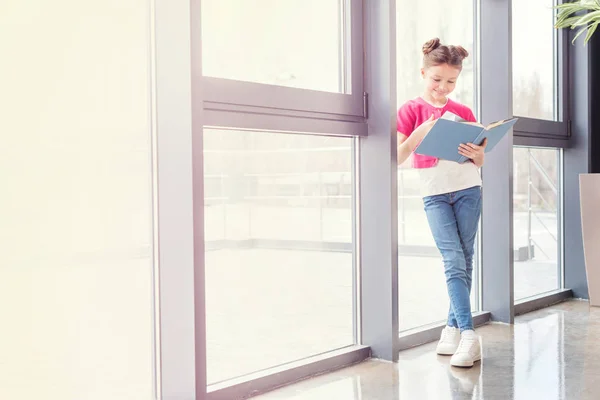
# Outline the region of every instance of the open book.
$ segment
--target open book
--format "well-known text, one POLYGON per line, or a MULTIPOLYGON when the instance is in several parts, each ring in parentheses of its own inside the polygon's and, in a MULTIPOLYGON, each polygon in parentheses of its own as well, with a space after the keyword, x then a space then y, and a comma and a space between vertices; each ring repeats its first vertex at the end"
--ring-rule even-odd
POLYGON ((486 153, 490 152, 495 146, 513 126, 516 122, 518 118, 513 118, 494 122, 484 127, 475 123, 467 122, 454 114, 447 111, 441 118, 436 121, 432 128, 417 147, 415 153, 453 161, 463 163, 469 159, 458 153, 458 148, 460 144, 467 143, 472 143, 480 146, 487 137, 486 153))

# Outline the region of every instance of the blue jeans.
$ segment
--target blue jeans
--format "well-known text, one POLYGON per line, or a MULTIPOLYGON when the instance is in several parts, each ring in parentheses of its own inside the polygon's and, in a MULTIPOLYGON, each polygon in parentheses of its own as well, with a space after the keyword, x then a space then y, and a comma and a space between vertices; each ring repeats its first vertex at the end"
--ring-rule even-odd
POLYGON ((461 332, 473 328, 470 300, 470 294, 472 281, 474 246, 481 210, 482 198, 480 186, 444 194, 424 197, 423 199, 428 222, 436 244, 443 258, 447 287, 450 300, 450 308, 447 325, 460 328, 461 332))

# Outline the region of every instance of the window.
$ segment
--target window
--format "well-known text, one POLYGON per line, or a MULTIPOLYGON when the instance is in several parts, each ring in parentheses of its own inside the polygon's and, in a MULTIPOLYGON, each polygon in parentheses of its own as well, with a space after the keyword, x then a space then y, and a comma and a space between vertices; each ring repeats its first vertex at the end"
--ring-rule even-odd
MULTIPOLYGON (((399 286, 399 330, 403 331, 443 320, 447 317, 449 305, 442 260, 430 232, 422 201, 418 171, 411 168, 410 159, 398 170, 399 286)), ((397 0, 396 6, 397 14, 397 101, 399 106, 408 100, 421 95, 423 88, 420 72, 422 64, 422 45, 427 41, 438 36, 444 44, 463 45, 471 55, 463 61, 463 70, 452 95, 453 99, 469 106, 475 111, 476 93, 474 65, 476 60, 474 26, 474 0, 419 2, 404 0, 397 0), (428 23, 423 25, 416 16, 426 16, 428 23)), ((474 310, 478 310, 477 261, 475 261, 472 296, 471 302, 474 310)))
POLYGON ((239 0, 202 0, 203 53, 203 74, 207 76, 267 84, 340 93, 346 93, 345 81, 347 77, 345 71, 339 66, 345 61, 344 42, 344 10, 345 2, 340 0, 259 0, 255 1, 239 0))
POLYGON ((519 147, 514 147, 513 186, 514 261, 514 299, 519 300, 561 288, 561 236, 560 193, 561 149, 519 147))
POLYGON ((558 120, 558 61, 557 42, 558 33, 553 26, 555 12, 552 8, 557 0, 513 0, 512 5, 513 75, 513 114, 517 116, 546 120, 558 120))
POLYGON ((344 115, 363 116, 362 17, 362 2, 358 0, 202 0, 202 72, 204 76, 205 99, 210 107, 221 107, 225 104, 259 106, 265 108, 334 113, 344 115))
POLYGON ((560 186, 562 172, 561 165, 562 150, 555 148, 567 146, 569 134, 569 118, 566 95, 567 91, 567 30, 558 31, 554 27, 556 9, 551 8, 562 0, 512 0, 513 114, 519 117, 514 130, 513 177, 513 243, 515 251, 514 258, 514 297, 516 301, 545 293, 562 287, 562 266, 561 215, 560 200, 562 196, 560 186))
POLYGON ((211 384, 354 344, 354 282, 353 201, 353 138, 348 138, 226 130, 204 129, 207 333, 208 384, 211 384))

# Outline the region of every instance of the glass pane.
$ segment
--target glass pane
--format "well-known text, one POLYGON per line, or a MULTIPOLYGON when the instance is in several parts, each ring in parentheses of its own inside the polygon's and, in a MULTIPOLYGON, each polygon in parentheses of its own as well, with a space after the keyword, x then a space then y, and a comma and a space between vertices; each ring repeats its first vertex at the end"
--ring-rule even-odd
POLYGON ((202 0, 202 30, 203 74, 207 76, 298 88, 340 93, 351 93, 345 82, 351 80, 344 71, 351 56, 345 51, 350 48, 346 42, 349 38, 345 33, 346 15, 350 11, 344 0, 202 0))
POLYGON ((560 288, 559 259, 560 261, 559 232, 560 219, 558 211, 559 187, 559 154, 560 150, 535 148, 515 147, 513 155, 514 159, 513 201, 514 237, 515 256, 514 261, 514 299, 518 300, 560 288))
MULTIPOLYGON (((442 260, 434 241, 424 212, 419 171, 411 167, 411 158, 400 167, 398 172, 399 280, 399 326, 402 331, 447 319, 449 304, 442 260)), ((424 87, 420 72, 423 58, 422 44, 435 37, 439 37, 444 44, 462 45, 471 54, 463 61, 463 69, 454 91, 449 97, 472 108, 476 97, 474 69, 475 49, 473 0, 459 0, 451 2, 444 0, 436 0, 428 2, 420 2, 408 0, 397 0, 397 78, 398 107, 409 100, 422 95, 424 87), (427 19, 428 23, 424 25, 416 15, 427 19)), ((477 267, 475 267, 471 297, 472 310, 477 310, 477 267)))
POLYGON ((2 322, 2 339, 0 343, 0 398, 15 400, 45 399, 142 400, 157 398, 154 389, 155 370, 154 357, 151 143, 149 1, 132 2, 126 7, 116 0, 98 3, 63 1, 34 0, 12 3, 0 13, 0 47, 9 52, 0 65, 0 88, 11 96, 0 96, 0 109, 7 110, 0 119, 0 178, 4 195, 0 197, 0 318, 2 322), (115 23, 116 14, 122 23, 115 23))
POLYGON ((353 139, 302 135, 205 129, 205 208, 208 383, 214 383, 353 344, 353 225, 352 221, 353 187, 352 161, 353 155, 353 139))
POLYGON ((554 12, 553 7, 555 0, 512 0, 513 52, 513 113, 518 116, 550 120, 556 120, 557 85, 556 72, 557 63, 555 62, 556 30, 554 26, 554 12))

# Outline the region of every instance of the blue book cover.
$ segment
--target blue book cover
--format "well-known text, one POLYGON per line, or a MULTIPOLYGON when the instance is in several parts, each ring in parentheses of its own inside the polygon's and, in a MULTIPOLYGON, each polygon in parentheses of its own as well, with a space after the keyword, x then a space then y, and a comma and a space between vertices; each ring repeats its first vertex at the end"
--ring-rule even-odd
POLYGON ((495 146, 516 123, 517 118, 508 119, 492 123, 485 127, 467 122, 450 112, 446 112, 443 117, 436 121, 432 128, 417 147, 415 153, 453 161, 463 163, 469 159, 458 153, 459 145, 465 143, 472 143, 480 146, 486 137, 487 139, 486 153, 490 152, 495 146))

